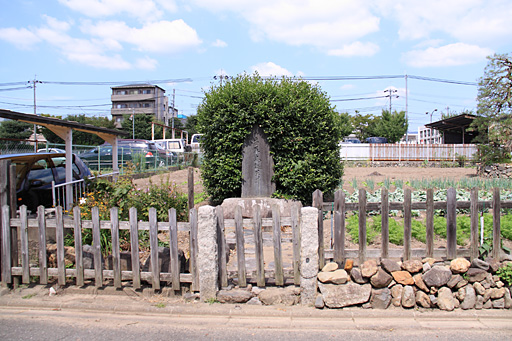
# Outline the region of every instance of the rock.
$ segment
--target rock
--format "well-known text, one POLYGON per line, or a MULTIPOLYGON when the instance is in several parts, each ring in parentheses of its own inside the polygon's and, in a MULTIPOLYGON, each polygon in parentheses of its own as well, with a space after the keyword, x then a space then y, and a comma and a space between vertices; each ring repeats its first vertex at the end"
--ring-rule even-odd
POLYGON ((507 288, 506 287, 504 298, 504 306, 506 309, 510 309, 512 306, 512 300, 510 290, 507 288))
POLYGON ((376 274, 371 277, 370 282, 374 288, 378 289, 381 288, 387 287, 391 282, 393 278, 387 272, 382 269, 379 269, 376 274))
MULTIPOLYGON (((132 271, 131 252, 120 252, 120 267, 121 271, 132 271)), ((110 255, 107 258, 107 265, 106 265, 108 270, 113 270, 113 257, 114 256, 110 255)))
POLYGON ((424 282, 422 278, 421 274, 417 273, 419 274, 414 275, 413 278, 415 284, 419 289, 424 291, 425 292, 429 292, 429 290, 425 283, 424 282))
MULTIPOLYGON (((93 247, 90 245, 83 245, 82 247, 83 257, 83 261, 84 269, 94 269, 94 254, 93 247)), ((102 268, 104 268, 105 260, 102 254, 101 257, 102 268)))
POLYGON ((315 301, 315 305, 314 303, 315 308, 319 309, 323 309, 325 305, 323 297, 320 293, 316 298, 315 301))
POLYGON ((430 290, 430 294, 436 295, 438 291, 438 288, 434 287, 431 287, 430 290))
POLYGON ((369 302, 362 304, 361 308, 362 307, 364 309, 371 309, 372 307, 370 302, 369 302))
POLYGON ((457 290, 467 285, 468 283, 468 281, 464 279, 460 280, 462 281, 459 281, 455 287, 456 290, 457 288, 457 290))
POLYGON ((254 286, 253 288, 252 286, 251 292, 256 296, 260 294, 260 293, 266 289, 262 288, 259 288, 261 287, 254 286))
POLYGON ((331 263, 327 263, 322 269, 321 272, 329 272, 334 271, 338 269, 338 264, 334 262, 329 262, 331 263))
POLYGON ((359 269, 360 268, 352 268, 351 273, 350 271, 351 277, 351 278, 354 282, 359 284, 363 284, 367 283, 367 279, 362 277, 361 273, 359 269))
POLYGON ((339 308, 368 302, 371 292, 371 285, 369 284, 360 285, 352 282, 341 285, 327 284, 319 283, 318 285, 324 299, 325 305, 330 308, 339 308))
POLYGON ((463 301, 465 297, 466 292, 465 288, 461 288, 455 293, 455 297, 460 301, 463 301))
POLYGON ((483 307, 483 309, 491 309, 493 307, 492 302, 491 300, 486 300, 488 301, 484 302, 483 307))
POLYGON ((475 306, 475 309, 479 310, 483 308, 484 301, 483 300, 483 296, 479 295, 477 295, 475 306))
POLYGON ((422 260, 423 265, 424 264, 429 264, 431 266, 438 261, 434 258, 428 257, 424 258, 422 260))
POLYGON ((186 302, 190 302, 194 301, 199 300, 200 296, 198 293, 192 293, 188 292, 183 295, 183 298, 186 302))
POLYGON ((403 290, 402 295, 402 299, 401 301, 402 307, 407 308, 411 308, 415 306, 416 300, 415 294, 414 290, 412 286, 406 285, 403 290))
POLYGON ((318 280, 323 283, 343 284, 347 282, 348 278, 348 275, 346 271, 342 269, 339 269, 332 272, 320 272, 318 275, 318 280))
POLYGON ((424 308, 430 308, 431 306, 431 301, 429 297, 425 292, 421 291, 417 291, 416 294, 415 301, 416 299, 416 304, 424 308))
POLYGON ((500 264, 499 260, 491 257, 487 257, 485 261, 486 262, 489 264, 489 268, 488 271, 490 271, 493 273, 494 273, 499 269, 500 265, 500 264))
POLYGON ((465 310, 474 308, 476 304, 476 294, 474 289, 472 285, 468 285, 464 288, 461 288, 461 290, 465 290, 465 296, 461 303, 460 307, 465 310))
POLYGON ((490 266, 487 262, 477 258, 476 258, 472 260, 471 264, 471 268, 475 268, 480 269, 486 271, 488 270, 490 266))
POLYGON ((474 282, 481 281, 485 279, 489 273, 482 269, 478 268, 470 268, 466 273, 469 282, 473 283, 474 282))
POLYGON ((372 277, 378 270, 377 262, 374 260, 367 260, 360 266, 361 274, 363 277, 368 278, 372 277))
POLYGON ((393 279, 398 283, 405 285, 410 285, 414 284, 414 280, 411 275, 408 271, 396 271, 392 273, 393 279))
POLYGON ((398 264, 398 263, 392 260, 388 259, 382 259, 381 262, 381 267, 386 271, 389 273, 393 273, 392 272, 401 270, 401 268, 398 264))
POLYGON ((504 287, 504 283, 500 280, 496 282, 496 286, 497 288, 501 288, 504 287))
POLYGON ((483 295, 485 293, 485 289, 481 283, 479 282, 475 282, 474 284, 473 282, 473 286, 475 290, 475 292, 479 295, 483 295))
POLYGON ((217 294, 217 300, 221 303, 245 303, 249 301, 253 296, 252 292, 244 289, 234 289, 230 290, 220 290, 217 294))
POLYGON ((452 288, 452 289, 463 279, 461 275, 455 274, 457 275, 452 275, 450 279, 446 285, 450 288, 452 288))
POLYGON ((300 288, 291 287, 281 288, 273 287, 269 287, 257 296, 264 305, 273 305, 280 304, 290 306, 297 304, 299 301, 300 288))
POLYGON ((252 305, 262 305, 262 303, 258 297, 253 297, 245 304, 252 305))
POLYGON ((454 304, 454 309, 456 309, 460 307, 460 301, 456 299, 453 300, 454 304))
MULTIPOLYGON (((158 260, 160 272, 164 272, 169 273, 171 272, 170 265, 171 267, 170 260, 170 249, 167 247, 158 247, 158 260)), ((186 272, 186 259, 183 251, 178 249, 178 260, 180 271, 180 273, 186 272)), ((146 272, 151 270, 151 258, 149 256, 142 267, 142 271, 146 272)))
POLYGON ((483 296, 484 302, 486 302, 490 299, 492 292, 493 289, 491 288, 487 289, 486 289, 483 296))
POLYGON ((373 309, 387 309, 391 302, 391 290, 387 288, 382 288, 384 289, 372 289, 371 294, 370 302, 373 309))
POLYGON ((493 299, 497 299, 502 298, 504 297, 506 288, 492 288, 490 298, 493 299))
POLYGON ((344 268, 345 271, 350 272, 352 270, 353 266, 353 260, 351 259, 346 259, 345 263, 344 268))
POLYGON ((429 298, 431 302, 432 306, 437 306, 438 301, 436 296, 434 295, 429 295, 429 298))
POLYGON ((446 287, 441 287, 438 292, 437 301, 437 306, 442 310, 450 311, 454 310, 455 307, 454 300, 452 293, 450 289, 446 287))
POLYGON ((467 272, 471 264, 467 259, 461 257, 459 258, 453 259, 450 264, 450 268, 453 273, 459 274, 467 272))
MULTIPOLYGON (((47 247, 47 262, 48 268, 58 268, 57 259, 57 244, 49 244, 47 247)), ((75 248, 70 246, 64 246, 64 261, 65 267, 70 267, 74 266, 75 262, 75 248)))
POLYGON ((497 309, 504 309, 505 307, 505 302, 504 298, 500 298, 500 299, 489 301, 492 302, 492 308, 497 309))
POLYGON ((423 270, 423 263, 419 260, 406 260, 408 261, 404 261, 401 266, 402 268, 410 273, 415 273, 419 272, 423 270))
POLYGON ((403 286, 399 284, 397 284, 391 288, 392 302, 393 305, 400 308, 402 295, 403 290, 403 286))
POLYGON ((428 263, 424 263, 423 266, 423 273, 426 272, 431 269, 431 265, 428 263))
POLYGON ((452 274, 451 270, 445 267, 441 266, 434 266, 429 270, 422 275, 423 280, 428 287, 434 287, 438 288, 448 283, 451 278, 452 274))

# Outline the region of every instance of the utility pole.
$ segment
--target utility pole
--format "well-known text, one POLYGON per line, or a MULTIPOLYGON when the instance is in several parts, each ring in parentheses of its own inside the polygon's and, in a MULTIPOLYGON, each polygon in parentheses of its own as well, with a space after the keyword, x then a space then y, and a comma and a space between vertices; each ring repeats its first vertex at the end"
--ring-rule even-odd
POLYGON ((224 85, 223 84, 223 80, 226 79, 226 80, 230 78, 230 76, 220 73, 222 74, 218 76, 214 76, 215 81, 216 80, 220 80, 220 86, 224 85))
POLYGON ((134 108, 132 108, 132 138, 135 139, 134 128, 135 116, 134 112, 134 108))
POLYGON ((405 74, 405 107, 406 125, 406 144, 408 144, 408 76, 409 75, 405 74))
MULTIPOLYGON (((34 115, 37 115, 36 102, 36 84, 39 83, 43 83, 40 81, 36 80, 36 75, 33 81, 28 81, 28 83, 32 83, 33 89, 33 103, 34 115)), ((37 126, 38 125, 34 124, 34 137, 35 141, 34 148, 34 152, 37 152, 38 143, 37 134, 37 126)))
POLYGON ((172 139, 175 139, 175 132, 174 123, 175 105, 175 89, 173 89, 172 106, 172 126, 171 124, 172 130, 172 139))
POLYGON ((389 97, 389 109, 390 115, 392 112, 392 97, 395 96, 397 96, 394 98, 398 98, 400 96, 392 94, 397 93, 397 90, 395 89, 390 89, 392 88, 384 90, 385 93, 388 92, 390 93, 385 97, 389 97))

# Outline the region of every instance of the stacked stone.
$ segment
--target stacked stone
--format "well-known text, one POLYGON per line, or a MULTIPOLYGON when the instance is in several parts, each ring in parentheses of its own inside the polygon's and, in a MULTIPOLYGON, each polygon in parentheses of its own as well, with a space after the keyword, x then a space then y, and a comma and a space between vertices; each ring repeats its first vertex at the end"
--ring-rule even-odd
POLYGON ((379 265, 376 260, 367 260, 358 267, 352 267, 353 262, 348 259, 344 269, 338 269, 337 263, 328 263, 318 275, 318 285, 320 292, 314 305, 318 308, 340 308, 350 306, 359 305, 364 308, 385 309, 389 307, 414 308, 412 307, 433 308, 449 311, 456 309, 510 309, 512 305, 510 289, 494 274, 501 265, 497 260, 488 258, 486 262, 477 258, 471 262, 464 258, 458 258, 448 262, 431 258, 426 258, 422 260, 410 260, 402 262, 398 262, 388 259, 381 260, 379 265))
POLYGON ((494 164, 492 165, 482 165, 478 166, 477 171, 477 175, 482 177, 493 178, 512 178, 512 164, 494 164))

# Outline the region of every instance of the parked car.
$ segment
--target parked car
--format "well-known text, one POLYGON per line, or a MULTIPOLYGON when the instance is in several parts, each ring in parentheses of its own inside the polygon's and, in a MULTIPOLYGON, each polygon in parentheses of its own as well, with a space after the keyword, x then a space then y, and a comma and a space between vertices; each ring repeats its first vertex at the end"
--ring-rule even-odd
MULTIPOLYGON (((165 150, 152 141, 141 139, 120 139, 118 142, 118 162, 123 165, 126 165, 128 161, 134 161, 134 159, 144 159, 145 168, 150 168, 169 165, 176 161, 177 157, 176 155, 165 150)), ((84 153, 79 154, 80 158, 86 162, 91 169, 98 170, 112 168, 112 145, 105 143, 84 153)))
POLYGON ((186 140, 184 139, 161 139, 152 141, 160 146, 164 149, 170 151, 178 153, 191 152, 192 150, 191 146, 187 145, 186 140))
POLYGON ((37 153, 65 153, 65 150, 57 148, 44 148, 43 149, 39 149, 38 148, 37 153))
POLYGON ((369 137, 365 139, 366 143, 374 144, 377 143, 383 144, 387 143, 387 139, 383 137, 369 137))
MULTIPOLYGON (((35 212, 38 206, 42 205, 48 208, 53 206, 52 189, 52 180, 57 184, 61 184, 66 182, 65 166, 67 161, 64 153, 31 153, 27 154, 18 154, 4 155, 0 156, 0 160, 11 160, 12 164, 16 165, 16 185, 17 201, 18 207, 25 204, 30 211, 35 212)), ((86 164, 77 156, 73 154, 73 180, 77 180, 84 179, 92 174, 86 164)))
POLYGON ((190 145, 193 151, 199 152, 200 151, 201 141, 203 134, 193 134, 191 138, 191 142, 190 145))
POLYGON ((355 143, 359 144, 362 142, 357 138, 345 138, 343 142, 344 143, 355 143))

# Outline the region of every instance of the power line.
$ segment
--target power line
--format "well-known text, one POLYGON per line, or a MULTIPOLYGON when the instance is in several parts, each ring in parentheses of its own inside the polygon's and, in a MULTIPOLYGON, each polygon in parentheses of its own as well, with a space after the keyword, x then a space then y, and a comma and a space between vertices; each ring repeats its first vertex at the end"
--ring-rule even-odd
POLYGON ((355 98, 343 99, 339 99, 331 100, 331 102, 336 102, 349 101, 362 100, 373 99, 382 98, 386 98, 390 96, 373 96, 371 97, 365 97, 355 98))

